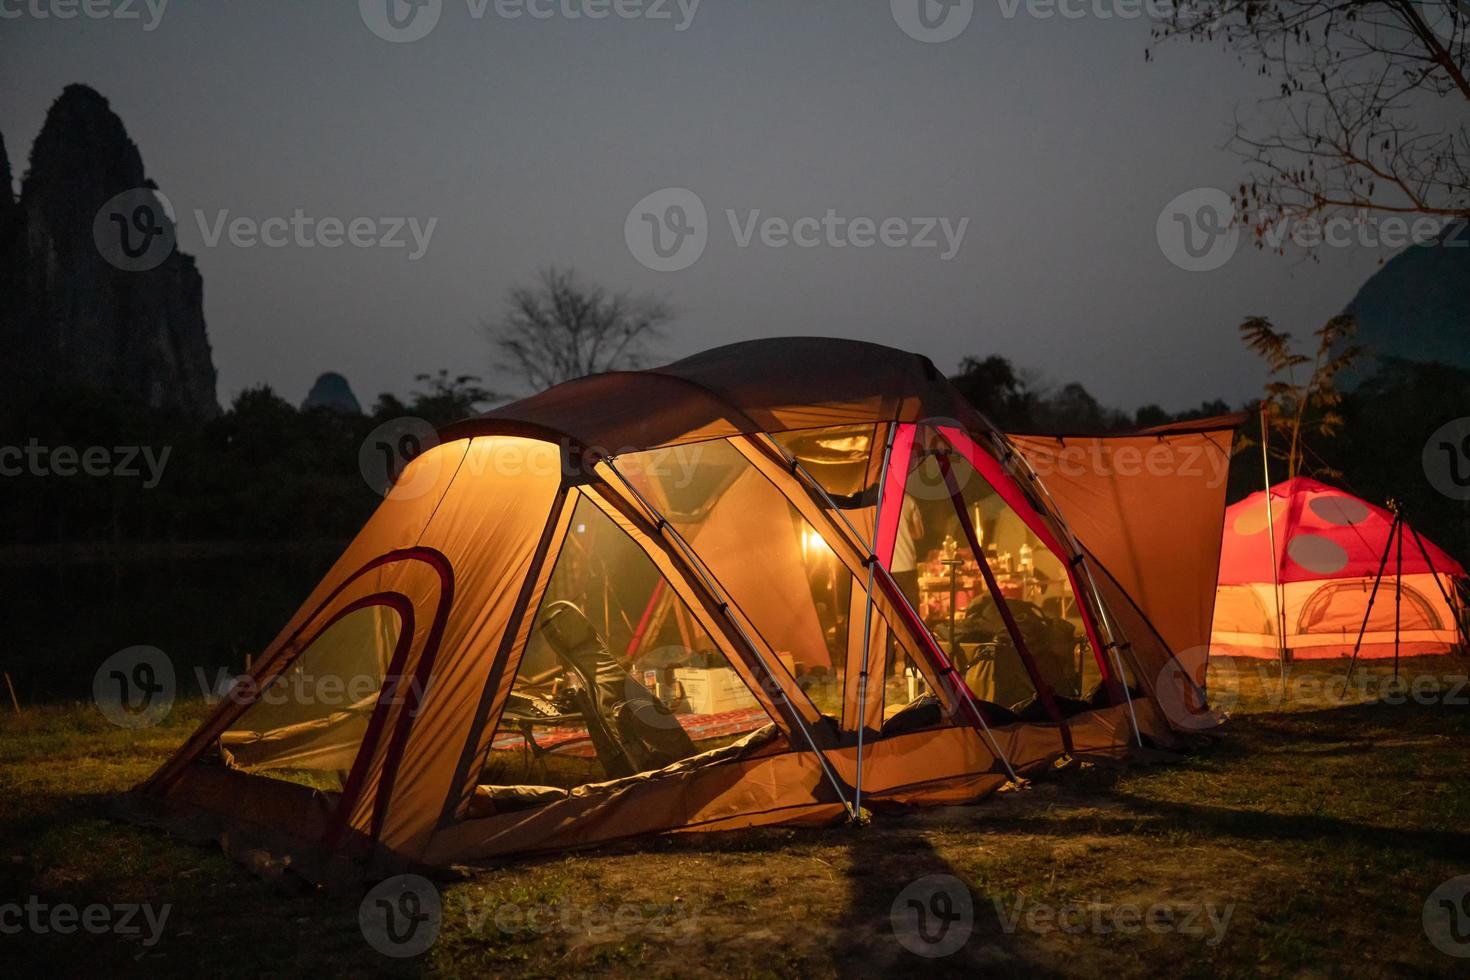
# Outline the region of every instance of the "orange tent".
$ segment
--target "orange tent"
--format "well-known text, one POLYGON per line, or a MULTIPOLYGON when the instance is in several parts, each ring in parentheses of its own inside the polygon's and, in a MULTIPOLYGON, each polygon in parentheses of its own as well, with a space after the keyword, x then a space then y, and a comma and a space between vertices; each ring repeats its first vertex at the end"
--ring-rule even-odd
POLYGON ((1390 512, 1316 480, 1298 477, 1271 487, 1269 515, 1265 490, 1253 494, 1227 509, 1213 627, 1213 653, 1275 659, 1284 651, 1292 659, 1319 659, 1352 656, 1356 645, 1359 657, 1379 658, 1452 652, 1459 641, 1463 605, 1456 588, 1466 575, 1461 565, 1390 512))
MULTIPOLYGON (((267 851, 316 879, 583 846, 636 834, 856 819, 865 806, 972 801, 1060 757, 1126 753, 1129 743, 1169 744, 1172 730, 1205 728, 1215 721, 1172 647, 1193 642, 1213 581, 1223 486, 1185 475, 1126 471, 1103 451, 1044 479, 1046 445, 1019 448, 971 409, 926 358, 871 344, 806 338, 736 343, 655 370, 584 377, 451 427, 406 467, 378 510, 244 679, 168 762, 127 800, 135 819, 222 838, 231 851, 267 851), (1205 544, 1203 560, 1148 562, 1158 521, 1205 544)), ((1131 436, 1152 448, 1229 444, 1229 419, 1214 428, 1131 436)))

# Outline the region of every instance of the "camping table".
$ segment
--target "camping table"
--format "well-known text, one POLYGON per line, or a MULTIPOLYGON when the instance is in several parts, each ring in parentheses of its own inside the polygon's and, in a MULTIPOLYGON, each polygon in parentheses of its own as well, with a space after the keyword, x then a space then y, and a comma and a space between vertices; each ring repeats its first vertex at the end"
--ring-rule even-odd
POLYGON ((589 739, 591 735, 584 732, 583 736, 558 741, 555 745, 545 749, 535 741, 534 733, 535 727, 556 728, 573 724, 583 724, 584 720, 580 713, 567 714, 546 712, 517 708, 508 703, 502 714, 502 724, 509 723, 515 726, 522 738, 527 772, 533 759, 545 771, 545 756, 558 747, 589 739))

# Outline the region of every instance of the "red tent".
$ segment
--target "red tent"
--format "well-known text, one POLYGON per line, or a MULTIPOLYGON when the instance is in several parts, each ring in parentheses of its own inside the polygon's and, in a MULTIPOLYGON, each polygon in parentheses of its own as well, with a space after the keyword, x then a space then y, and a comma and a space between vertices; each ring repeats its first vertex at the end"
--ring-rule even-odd
POLYGON ((1266 492, 1257 492, 1226 510, 1211 653, 1277 658, 1281 648, 1278 609, 1285 626, 1285 646, 1295 660, 1350 656, 1365 616, 1381 566, 1383 575, 1362 640, 1361 657, 1392 657, 1397 634, 1399 653, 1406 655, 1450 652, 1458 640, 1457 619, 1463 607, 1456 594, 1456 582, 1467 574, 1458 562, 1405 523, 1396 535, 1393 513, 1313 479, 1297 477, 1270 488, 1270 518, 1265 507, 1266 492))

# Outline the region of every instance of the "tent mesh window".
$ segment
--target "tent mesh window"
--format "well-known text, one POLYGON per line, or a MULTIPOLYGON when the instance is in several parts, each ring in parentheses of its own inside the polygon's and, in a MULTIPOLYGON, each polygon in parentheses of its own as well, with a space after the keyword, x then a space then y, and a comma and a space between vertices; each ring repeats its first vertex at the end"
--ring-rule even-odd
MULTIPOLYGON (((850 622, 853 577, 824 536, 805 519, 793 503, 728 441, 719 440, 622 456, 618 465, 639 490, 680 531, 732 602, 777 655, 778 667, 792 676, 822 714, 843 724, 850 628, 861 632, 861 622, 850 622)), ((860 592, 867 586, 864 580, 855 586, 860 592)))
POLYGON ((385 605, 371 605, 352 611, 325 628, 282 673, 253 693, 255 701, 219 739, 220 756, 228 766, 329 791, 341 791, 363 739, 399 637, 400 621, 397 612, 385 605))
MULTIPOLYGON (((925 451, 916 458, 907 479, 894 550, 893 573, 922 618, 956 662, 972 691, 982 699, 1014 709, 1036 696, 1034 686, 985 581, 935 453, 925 451)), ((1084 623, 1062 559, 1050 551, 1024 521, 962 455, 946 453, 969 521, 978 535, 985 557, 1041 676, 1058 696, 1079 697, 1102 680, 1086 639, 1084 623)))
POLYGON ((857 497, 870 487, 872 456, 875 447, 878 427, 872 423, 773 433, 773 437, 834 500, 857 497))
MULTIPOLYGON (((1329 583, 1315 591, 1303 606, 1296 631, 1301 634, 1320 632, 1354 634, 1361 625, 1366 597, 1372 590, 1373 580, 1329 583)), ((1420 630, 1437 630, 1443 628, 1440 618, 1428 598, 1407 582, 1398 582, 1402 605, 1395 611, 1395 580, 1390 576, 1384 578, 1380 585, 1378 598, 1368 618, 1367 631, 1384 632, 1420 630)))
POLYGON ((478 781, 482 786, 570 788, 660 769, 727 745, 770 723, 770 718, 721 651, 638 545, 588 498, 579 500, 536 616, 518 672, 478 781))

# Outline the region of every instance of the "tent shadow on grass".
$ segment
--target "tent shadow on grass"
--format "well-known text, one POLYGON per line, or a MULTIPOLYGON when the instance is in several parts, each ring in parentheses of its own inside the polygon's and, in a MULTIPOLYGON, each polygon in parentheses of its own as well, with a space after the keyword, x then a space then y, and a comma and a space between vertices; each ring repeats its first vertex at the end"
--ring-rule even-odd
POLYGON ((867 976, 888 975, 938 977, 975 977, 978 971, 992 975, 996 967, 1004 974, 1046 978, 1064 975, 1034 957, 1003 928, 991 895, 944 858, 935 848, 920 826, 910 826, 896 834, 855 831, 849 845, 848 904, 839 923, 834 926, 834 948, 841 951, 836 960, 844 975, 867 976), (968 888, 974 927, 961 950, 944 957, 925 957, 902 945, 895 933, 894 903, 909 884, 930 875, 953 875, 968 888))

